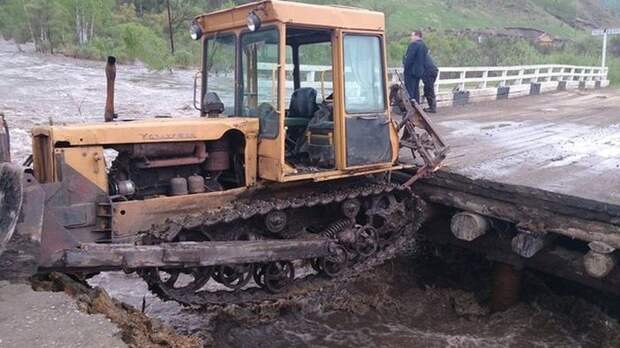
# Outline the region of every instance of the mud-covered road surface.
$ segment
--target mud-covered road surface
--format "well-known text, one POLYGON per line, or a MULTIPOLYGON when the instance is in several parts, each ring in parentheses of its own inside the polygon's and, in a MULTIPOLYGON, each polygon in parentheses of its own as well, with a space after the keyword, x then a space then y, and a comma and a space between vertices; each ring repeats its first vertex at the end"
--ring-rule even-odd
MULTIPOLYGON (((608 301, 597 301, 597 295, 587 296, 569 291, 559 292, 550 279, 531 273, 525 273, 522 302, 504 313, 490 313, 488 307, 490 295, 490 267, 486 261, 471 257, 451 258, 448 263, 439 262, 444 255, 434 256, 436 251, 428 250, 414 257, 404 257, 389 263, 316 302, 310 300, 304 303, 284 303, 266 308, 186 308, 171 302, 163 302, 154 297, 137 276, 120 273, 103 273, 89 280, 91 285, 104 287, 110 295, 139 309, 143 306, 146 314, 174 327, 180 333, 200 336, 207 344, 222 347, 352 347, 371 346, 394 347, 523 347, 527 346, 554 347, 620 347, 620 328, 615 310, 608 301)), ((13 44, 0 40, 0 112, 4 112, 12 131, 13 160, 22 161, 30 151, 29 130, 35 124, 98 121, 103 120, 105 76, 104 63, 59 57, 41 56, 28 51, 20 53, 13 44)), ((150 72, 141 67, 119 65, 117 69, 116 106, 121 118, 135 118, 165 115, 185 117, 197 114, 192 105, 193 71, 150 72)), ((1 333, 0 348, 12 335, 10 331, 1 333)), ((88 333, 81 320, 76 319, 75 329, 88 333)))

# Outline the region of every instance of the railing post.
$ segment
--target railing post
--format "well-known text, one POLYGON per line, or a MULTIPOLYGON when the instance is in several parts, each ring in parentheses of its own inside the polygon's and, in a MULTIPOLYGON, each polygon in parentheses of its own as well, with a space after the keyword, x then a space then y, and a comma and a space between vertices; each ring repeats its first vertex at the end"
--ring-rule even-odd
POLYGON ((484 70, 483 73, 482 77, 483 79, 482 84, 482 88, 487 88, 488 86, 488 76, 489 72, 488 70, 484 70))
POLYGON ((506 86, 507 82, 507 80, 508 70, 506 69, 502 71, 502 76, 503 80, 501 81, 500 86, 506 86))
POLYGON ((460 90, 465 90, 466 85, 465 81, 466 77, 466 71, 461 71, 460 74, 460 80, 461 80, 459 84, 460 90))
POLYGON ((516 84, 520 85, 523 84, 523 78, 525 71, 525 69, 520 69, 519 72, 519 78, 520 79, 516 80, 516 84))
POLYGON ((582 78, 583 69, 574 68, 573 70, 573 74, 576 78, 576 80, 580 82, 582 78))

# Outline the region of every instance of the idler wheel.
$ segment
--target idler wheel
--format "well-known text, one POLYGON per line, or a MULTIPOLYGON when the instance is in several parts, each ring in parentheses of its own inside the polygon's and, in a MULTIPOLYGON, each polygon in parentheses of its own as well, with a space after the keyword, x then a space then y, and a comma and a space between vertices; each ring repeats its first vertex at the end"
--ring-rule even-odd
POLYGON ((355 251, 362 257, 368 257, 375 253, 378 249, 378 237, 376 229, 370 225, 366 225, 359 228, 356 238, 355 247, 355 251))
POLYGON ((285 228, 287 223, 287 216, 285 212, 281 211, 273 211, 269 212, 265 218, 265 224, 267 229, 272 233, 278 233, 282 232, 285 228))
POLYGON ((355 218, 358 214, 361 208, 361 202, 357 199, 348 199, 343 202, 341 206, 341 210, 344 216, 350 219, 355 219, 355 218))
POLYGON ((276 261, 261 266, 259 271, 254 273, 255 281, 257 284, 266 290, 271 293, 279 293, 295 280, 295 272, 293 264, 291 261, 276 261))
POLYGON ((205 268, 170 269, 160 269, 156 268, 151 271, 149 275, 154 282, 167 289, 172 290, 181 290, 195 292, 204 286, 209 280, 212 274, 212 270, 209 266, 205 268))
POLYGON ((328 277, 333 277, 337 276, 340 272, 346 268, 348 261, 348 255, 344 247, 337 245, 334 249, 331 255, 318 259, 318 268, 320 271, 320 273, 328 277))
POLYGON ((234 290, 238 290, 242 288, 249 283, 252 278, 253 272, 253 265, 249 264, 247 265, 217 266, 214 271, 213 278, 219 283, 229 288, 234 290))

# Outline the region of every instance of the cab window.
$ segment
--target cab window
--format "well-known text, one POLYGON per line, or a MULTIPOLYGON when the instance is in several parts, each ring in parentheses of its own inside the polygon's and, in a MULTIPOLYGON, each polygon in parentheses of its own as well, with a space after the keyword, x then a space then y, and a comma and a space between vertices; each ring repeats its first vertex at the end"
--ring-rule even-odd
POLYGON ((224 114, 230 116, 234 114, 234 97, 235 86, 234 82, 235 70, 235 62, 236 38, 234 34, 220 34, 207 39, 204 49, 204 63, 203 70, 207 73, 203 75, 204 87, 202 95, 204 95, 208 92, 215 92, 222 101, 225 107, 224 114))
POLYGON ((349 34, 344 37, 344 79, 345 105, 347 113, 382 113, 385 109, 385 91, 383 83, 382 52, 380 38, 376 36, 360 35, 349 34))
POLYGON ((260 121, 260 136, 264 138, 277 138, 279 128, 278 117, 278 82, 279 34, 276 28, 267 28, 257 32, 248 32, 241 35, 241 94, 242 112, 243 116, 258 117, 260 121))

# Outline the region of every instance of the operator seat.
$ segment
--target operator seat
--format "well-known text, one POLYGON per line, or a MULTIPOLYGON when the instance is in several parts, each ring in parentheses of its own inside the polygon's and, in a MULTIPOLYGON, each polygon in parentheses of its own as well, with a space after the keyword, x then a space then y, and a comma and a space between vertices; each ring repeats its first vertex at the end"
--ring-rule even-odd
POLYGON ((285 125, 289 127, 306 127, 318 108, 317 103, 316 105, 317 92, 314 88, 308 87, 304 87, 296 90, 292 94, 289 108, 287 116, 285 119, 285 125))

